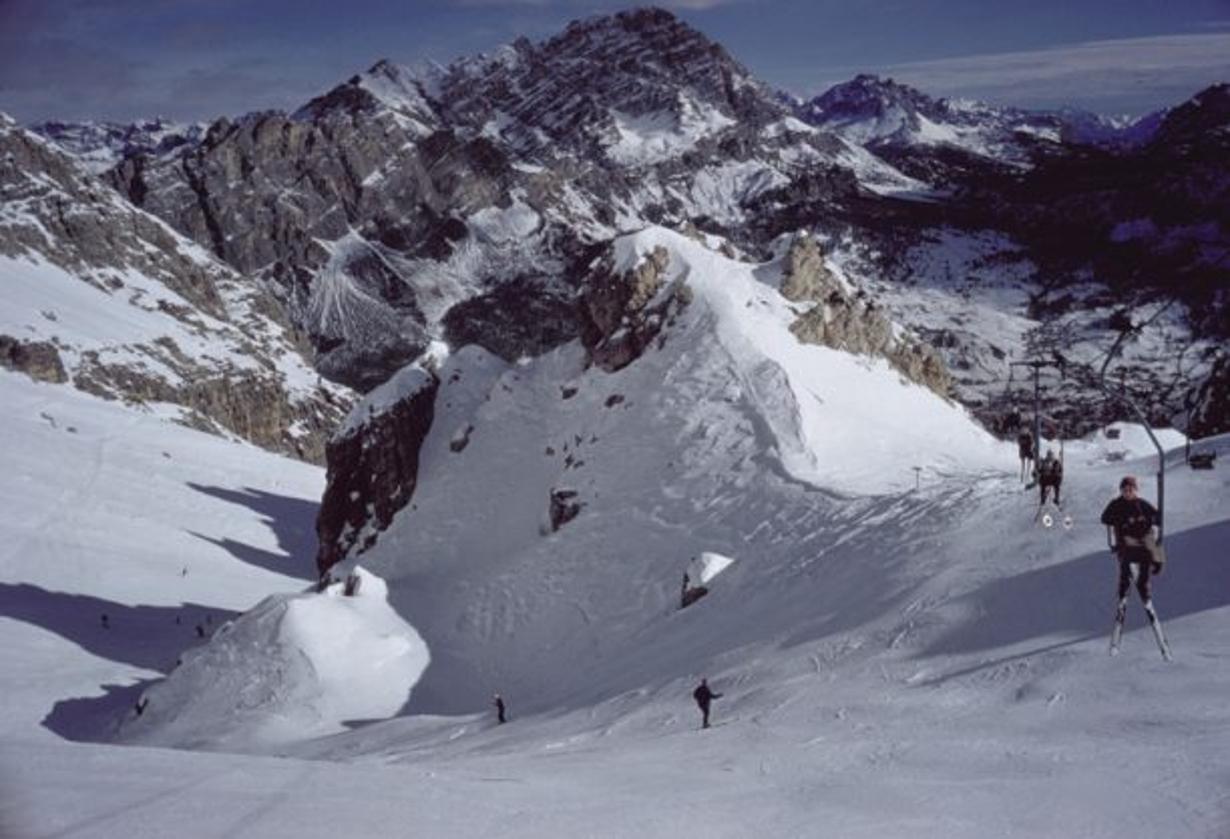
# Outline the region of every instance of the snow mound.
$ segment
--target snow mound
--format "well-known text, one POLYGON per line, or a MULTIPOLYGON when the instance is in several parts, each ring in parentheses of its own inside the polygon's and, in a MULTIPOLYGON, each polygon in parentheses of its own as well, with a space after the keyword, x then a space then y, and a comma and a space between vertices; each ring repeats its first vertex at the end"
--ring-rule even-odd
POLYGON ((241 751, 345 730, 351 722, 391 717, 399 711, 430 661, 427 647, 414 628, 403 621, 387 603, 387 587, 379 577, 356 568, 360 583, 355 597, 343 595, 344 584, 331 585, 325 592, 270 596, 241 617, 222 626, 207 645, 188 652, 168 678, 143 694, 144 712, 122 727, 119 739, 146 744, 241 751))
POLYGON ((698 556, 693 558, 687 568, 688 577, 698 585, 706 585, 734 562, 734 559, 715 552, 703 552, 698 556))

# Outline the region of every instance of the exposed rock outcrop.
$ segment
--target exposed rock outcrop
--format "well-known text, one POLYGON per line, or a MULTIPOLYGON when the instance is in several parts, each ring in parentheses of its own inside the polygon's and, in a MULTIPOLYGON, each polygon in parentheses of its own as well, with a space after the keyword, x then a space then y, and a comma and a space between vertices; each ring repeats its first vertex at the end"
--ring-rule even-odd
POLYGON ((131 270, 158 281, 202 312, 224 319, 225 311, 213 272, 179 247, 173 232, 161 221, 130 206, 103 183, 85 173, 74 160, 38 136, 0 121, 0 199, 7 211, 0 219, 0 255, 17 258, 34 251, 55 265, 99 287, 105 289, 110 278, 131 270))
POLYGON ((552 532, 556 532, 565 524, 577 518, 585 504, 578 500, 578 491, 570 489, 552 489, 549 498, 549 518, 552 532))
POLYGON ((318 550, 317 567, 322 574, 348 556, 360 554, 375 543, 379 533, 388 527, 396 513, 410 503, 416 486, 420 448, 433 422, 435 397, 440 383, 434 374, 413 364, 400 371, 354 407, 339 433, 327 446, 327 485, 317 519, 318 550))
POLYGON ((505 283, 488 292, 471 298, 452 307, 442 321, 445 339, 452 347, 474 343, 511 363, 522 357, 539 355, 578 336, 580 328, 576 305, 573 300, 557 290, 547 288, 527 278, 518 278, 505 283))
POLYGON ((670 260, 668 251, 659 245, 633 268, 621 274, 616 272, 608 259, 602 260, 586 281, 582 295, 582 314, 585 320, 581 338, 589 351, 592 363, 612 373, 637 359, 649 345, 691 299, 691 293, 682 278, 673 281, 671 290, 664 291, 670 260))
POLYGON ((97 352, 87 351, 74 377, 74 384, 79 389, 107 399, 121 398, 131 403, 164 402, 181 405, 190 412, 186 421, 190 426, 212 433, 224 430, 264 448, 289 454, 312 463, 324 463, 327 443, 346 405, 325 388, 318 390, 319 402, 293 402, 277 379, 249 370, 238 370, 222 374, 197 368, 194 373, 174 383, 162 377, 148 374, 139 367, 102 362, 97 352), (332 410, 322 410, 321 405, 330 406, 332 410))
MULTIPOLYGON (((1032 282, 1043 278, 1056 299, 1073 299, 1063 289, 1093 280, 1117 306, 1170 298, 1187 303, 1186 329, 1212 343, 1230 334, 1230 307, 1223 292, 1228 189, 1225 117, 1230 88, 1217 84, 1159 118, 1150 130, 1108 144, 1072 143, 1072 115, 1033 113, 928 97, 893 81, 861 76, 806 104, 775 95, 718 45, 667 12, 644 8, 578 21, 538 44, 522 38, 496 52, 421 71, 381 61, 290 114, 264 113, 221 121, 170 149, 160 141, 122 146, 125 161, 108 177, 124 194, 221 259, 274 285, 290 325, 311 343, 318 371, 332 380, 367 391, 420 352, 427 339, 478 343, 507 359, 536 354, 583 332, 597 364, 615 370, 645 350, 656 331, 651 312, 630 320, 628 333, 600 328, 604 293, 593 294, 574 319, 578 251, 600 246, 621 231, 652 224, 725 237, 741 253, 763 257, 780 234, 804 228, 831 234, 847 254, 866 248, 865 274, 894 282, 930 270, 909 253, 944 228, 997 239, 998 256, 1015 255, 1039 269, 1019 285, 1040 301, 1032 282), (363 255, 339 260, 335 246, 349 242, 363 255)), ((947 394, 941 366, 922 338, 941 328, 941 321, 893 314, 915 337, 874 322, 863 299, 830 299, 831 278, 800 264, 782 290, 793 299, 826 305, 800 327, 813 341, 887 356, 904 372, 947 394)), ((957 395, 969 406, 990 410, 1001 364, 961 366, 963 350, 946 349, 943 358, 959 377, 957 395)), ((942 324, 985 357, 1003 333, 980 324, 942 324)), ((1177 415, 1206 371, 1202 368, 1158 400, 1177 415)), ((1062 329, 1064 312, 1037 305, 1023 316, 1062 329)), ((622 320, 632 297, 610 301, 622 320)))
POLYGON ((884 357, 908 379, 947 397, 951 389, 951 379, 941 358, 935 348, 903 332, 899 334, 887 317, 875 308, 874 304, 847 290, 825 265, 819 246, 811 236, 799 235, 793 242, 784 260, 781 293, 788 299, 799 302, 813 301, 815 305, 800 316, 791 326, 791 331, 800 341, 829 347, 857 354, 884 357))
POLYGON ((56 347, 50 342, 24 342, 9 336, 0 334, 0 366, 24 373, 34 380, 55 383, 64 383, 68 377, 56 347))
POLYGON ((325 441, 349 404, 348 391, 319 383, 284 322, 282 308, 262 287, 250 285, 153 216, 134 207, 57 147, 0 117, 0 295, 7 289, 38 288, 39 294, 19 293, 5 300, 5 316, 21 324, 35 340, 2 339, 4 363, 49 381, 66 382, 95 395, 137 403, 155 401, 182 405, 187 411, 186 421, 203 430, 232 433, 264 447, 316 462, 323 460, 325 441))

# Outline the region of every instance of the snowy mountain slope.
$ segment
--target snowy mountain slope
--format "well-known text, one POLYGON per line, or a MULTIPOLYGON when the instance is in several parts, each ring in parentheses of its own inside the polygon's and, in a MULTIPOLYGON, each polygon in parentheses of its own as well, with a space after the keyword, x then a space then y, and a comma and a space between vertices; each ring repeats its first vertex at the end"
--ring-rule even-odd
POLYGON ((220 627, 207 646, 185 653, 173 677, 144 691, 136 703, 144 709, 139 716, 122 721, 117 737, 126 743, 195 745, 226 750, 266 749, 279 744, 346 730, 357 722, 394 716, 428 664, 429 655, 418 634, 389 608, 381 579, 361 572, 356 575, 358 596, 345 596, 343 583, 294 595, 272 595, 245 614, 220 627))
MULTIPOLYGON (((1226 474, 1172 467, 1167 484, 1170 566, 1154 590, 1178 658, 1161 663, 1135 603, 1121 657, 1105 656, 1113 576, 1096 516, 1123 470, 1148 476, 1147 445, 1130 433, 1068 446, 1067 507, 1076 520, 1071 532, 1034 525, 1032 496, 1019 491, 1014 453, 976 479, 931 479, 918 491, 836 503, 790 482, 711 475, 738 498, 706 508, 700 495, 670 500, 658 486, 617 503, 688 516, 689 525, 655 535, 652 521, 622 522, 620 553, 570 529, 614 509, 588 509, 547 540, 558 559, 535 573, 559 597, 584 590, 583 609, 601 606, 635 583, 639 554, 659 544, 666 558, 659 591, 619 621, 596 621, 578 630, 600 644, 583 674, 541 648, 518 663, 534 673, 499 680, 513 721, 498 729, 481 709, 491 685, 474 697, 469 713, 396 719, 279 750, 282 759, 57 742, 15 725, 6 742, 7 823, 29 835, 152 835, 193 811, 193 835, 326 836, 343 824, 353 836, 385 835, 390 821, 421 835, 560 835, 590 830, 608 836, 675 836, 684 826, 721 835, 800 835, 820 824, 840 835, 894 837, 1128 835, 1218 836, 1230 822, 1222 794, 1230 769, 1216 697, 1230 685, 1224 654, 1228 583, 1216 547, 1225 540, 1226 474), (710 595, 683 612, 675 611, 676 576, 694 545, 755 524, 761 532, 727 550, 737 563, 712 580, 710 595), (719 690, 713 730, 702 734, 688 692, 702 674, 719 690), (628 623, 639 623, 634 654, 601 656, 601 636, 626 632, 628 623), (579 685, 571 694, 531 691, 530 682, 554 678, 579 685), (1124 794, 1139 789, 1147 766, 1149 795, 1124 794), (775 504, 793 493, 804 506, 775 504), (1121 450, 1129 461, 1106 462, 1121 450)), ((436 588, 450 560, 441 555, 418 581, 455 605, 457 615, 483 616, 483 601, 512 607, 527 578, 489 529, 487 573, 467 584, 436 588)), ((218 469, 217 440, 157 425, 184 438, 173 463, 190 470, 218 469), (183 457, 201 444, 212 467, 183 457)), ((12 709, 33 708, 67 684, 42 677, 6 697, 12 709)), ((67 395, 111 414, 120 409, 9 376, 21 391, 67 395)), ((61 645, 42 651, 62 675, 82 667, 61 645)), ((245 540, 274 549, 267 526, 254 516, 245 540)), ((0 621, 11 656, 13 633, 33 631, 23 618, 0 621)), ((483 538, 459 515, 452 527, 478 545, 483 538)), ((55 410, 85 428, 88 412, 60 405, 55 410)), ((215 572, 208 585, 226 589, 232 577, 215 572)), ((172 504, 168 519, 191 514, 192 506, 172 504)), ((231 483, 245 497, 266 485, 231 483)), ((210 568, 237 567, 218 551, 210 568)), ((35 722, 36 712, 5 717, 35 722)))
MULTIPOLYGON (((715 531, 710 549, 739 559, 750 550, 764 564, 787 548, 744 521, 722 524, 718 519, 750 495, 761 512, 781 503, 783 515, 811 520, 845 494, 897 492, 914 483, 916 466, 927 476, 990 467, 1004 451, 959 408, 905 379, 884 360, 800 343, 788 329, 803 304, 791 304, 759 278, 762 268, 732 261, 679 234, 654 228, 616 243, 616 270, 630 269, 658 247, 671 254, 665 284, 687 283, 693 300, 648 353, 615 375, 585 367, 584 350, 574 343, 545 356, 510 366, 473 347, 444 362, 430 431, 420 451, 412 506, 401 511, 371 549, 354 539, 358 560, 389 582, 390 601, 428 640, 432 663, 411 697, 415 711, 465 711, 486 694, 485 682, 518 684, 522 654, 547 647, 559 665, 585 674, 594 655, 629 656, 649 603, 653 614, 670 602, 685 559, 668 546, 698 513, 715 531), (569 492, 581 510, 574 522, 551 522, 548 511, 553 494, 569 492), (475 591, 462 618, 428 594, 438 588, 475 591), (635 520, 649 544, 625 557, 617 533, 635 520), (588 590, 608 588, 622 595, 597 601, 588 590), (583 627, 602 625, 612 634, 593 638, 583 627), (661 487, 662 498, 643 500, 644 487, 661 487), (881 411, 886 399, 905 406, 899 414, 881 411), (899 459, 903 449, 918 452, 908 464, 899 459), (852 443, 863 448, 858 458, 849 456, 852 443)), ((553 675, 533 691, 569 694, 579 687, 553 675)), ((375 502, 360 487, 349 498, 356 506, 375 502)), ((722 579, 755 573, 737 563, 722 579)), ((361 402, 354 411, 366 419, 369 407, 361 402)), ((346 564, 330 571, 345 577, 346 564)))
POLYGON ((200 643, 196 627, 207 634, 266 594, 300 588, 314 578, 312 521, 323 482, 321 469, 167 422, 183 410, 172 406, 127 407, 60 386, 33 382, 19 374, 0 370, 0 405, 5 467, 0 482, 0 575, 5 714, 1 715, 4 741, 86 736, 130 709, 141 683, 169 672, 183 651, 200 643))
MULTIPOLYGON (((1225 301, 1216 293, 1225 267, 1223 93, 1217 85, 1185 104, 1132 125, 1079 113, 1036 113, 932 97, 890 80, 863 75, 806 104, 789 101, 760 83, 722 47, 663 10, 639 9, 581 20, 537 44, 523 38, 490 54, 412 70, 382 60, 288 115, 268 111, 216 122, 200 140, 168 153, 134 150, 107 178, 123 194, 232 266, 274 289, 286 318, 312 342, 318 370, 329 379, 366 391, 418 356, 431 340, 478 344, 510 360, 555 348, 580 334, 568 305, 587 249, 648 224, 688 225, 725 236, 746 253, 764 256, 780 234, 806 228, 828 238, 851 237, 893 262, 924 251, 935 228, 957 228, 970 237, 1009 243, 1005 259, 1024 249, 1044 281, 1021 289, 1032 297, 1033 316, 1049 333, 1067 330, 1065 300, 1085 300, 1096 285, 1099 309, 1126 309, 1177 298, 1193 337, 1217 342, 1227 334, 1225 301), (491 217, 532 224, 532 231, 510 239, 485 235, 491 217)), ((1175 379, 1165 364, 1149 364, 1144 379, 1166 383, 1158 416, 1186 414, 1186 401, 1220 404, 1225 389, 1219 377, 1211 399, 1175 379)), ((864 272, 868 279, 899 274, 895 265, 874 264, 864 272)), ((959 347, 950 359, 987 354, 982 345, 959 347)), ((1196 425, 1201 434, 1225 430, 1216 422, 1196 425)))
POLYGON ((932 98, 910 86, 862 73, 850 81, 834 86, 823 94, 796 106, 799 118, 822 129, 831 131, 859 145, 871 148, 949 146, 981 158, 1018 165, 1028 165, 1039 144, 1058 144, 1064 135, 1065 123, 1056 115, 993 107, 977 102, 932 98))
MULTIPOLYGON (((594 244, 650 223, 696 220, 739 234, 756 202, 806 179, 808 194, 837 206, 860 191, 855 171, 880 193, 924 188, 862 150, 799 122, 718 45, 661 10, 637 10, 581 21, 537 45, 523 39, 495 53, 420 71, 381 62, 314 100, 290 117, 268 112, 215 124, 202 142, 174 160, 135 155, 111 174, 120 191, 241 271, 257 272, 277 287, 292 320, 312 338, 323 374, 366 391, 415 356, 425 337, 451 339, 440 328, 444 312, 517 283, 528 288, 517 296, 552 301, 569 281, 564 269, 594 244), (335 284, 334 254, 358 244, 383 262, 376 279, 348 270, 349 282, 376 303, 346 316, 355 327, 341 330, 317 317, 316 286, 335 284), (487 236, 490 221, 531 223, 532 230, 512 238, 487 236), (399 348, 369 338, 376 334, 397 336, 399 348), (408 303, 426 316, 406 318, 408 303)), ((497 328, 464 330, 468 339, 503 354, 506 341, 497 328)), ((576 336, 575 324, 547 347, 529 346, 536 353, 576 336)))
POLYGON ((1172 452, 1166 497, 1169 567, 1154 589, 1177 659, 1162 663, 1135 603, 1120 658, 1106 656, 1114 574, 1097 516, 1123 472, 1135 472, 1152 498, 1150 446, 1138 429, 1066 444, 1064 498, 1073 529, 1036 523, 1034 493, 1020 491, 1014 447, 992 441, 959 409, 900 379, 883 361, 797 343, 787 330, 796 314, 778 297, 781 273, 728 260, 688 237, 653 229, 618 242, 617 257, 630 265, 664 247, 693 299, 640 357, 613 374, 589 366, 577 344, 512 365, 472 346, 442 361, 436 418, 423 446, 414 500, 359 560, 386 580, 391 616, 347 635, 342 614, 382 612, 385 590, 369 577, 354 598, 299 594, 312 576, 309 534, 320 471, 59 387, 0 372, 13 467, 0 479, 6 595, 0 629, 4 697, 5 820, 21 835, 156 835, 191 811, 193 835, 386 835, 390 821, 418 834, 672 836, 684 828, 725 835, 800 836, 820 824, 843 836, 946 837, 1158 834, 1215 838, 1230 822, 1223 795, 1230 754, 1217 699, 1230 684, 1227 662, 1226 471, 1190 472, 1172 452), (411 651, 418 636, 431 663, 373 683, 402 691, 403 715, 380 721, 397 703, 364 686, 390 650, 411 651), (679 611, 680 576, 703 551, 731 558, 700 601, 679 611), (714 730, 702 733, 688 693, 702 675, 718 690, 714 730), (251 752, 252 756, 57 741, 112 739, 119 739, 251 752), (580 512, 551 530, 550 490, 572 489, 580 512), (274 594, 203 647, 195 634, 274 594), (496 689, 510 702, 511 723, 495 727, 487 705, 496 689), (858 407, 870 398, 901 408, 870 419, 858 407), (1140 787, 1147 766, 1151 795, 1124 795, 1140 787))
POLYGON ((274 301, 156 218, 135 208, 47 141, 6 121, 0 124, 0 192, 5 200, 0 210, 0 333, 9 341, 40 348, 53 359, 51 378, 109 398, 176 403, 194 410, 194 422, 302 456, 320 458, 323 439, 348 399, 343 389, 321 383, 278 318, 274 301))

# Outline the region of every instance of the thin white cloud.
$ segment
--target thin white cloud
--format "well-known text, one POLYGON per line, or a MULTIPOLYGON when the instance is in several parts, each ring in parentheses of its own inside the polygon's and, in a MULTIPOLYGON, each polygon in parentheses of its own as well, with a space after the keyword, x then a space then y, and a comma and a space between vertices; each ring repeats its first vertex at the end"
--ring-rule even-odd
MULTIPOLYGON (((1154 100, 1174 105, 1175 92, 1193 93, 1205 85, 1230 79, 1230 33, 1204 33, 1096 41, 1037 50, 978 55, 895 64, 868 69, 909 84, 934 95, 971 97, 1045 108, 1064 101, 1086 107, 1103 102, 1113 109, 1154 100)), ((850 75, 843 72, 835 76, 831 67, 826 82, 842 81, 850 75)))

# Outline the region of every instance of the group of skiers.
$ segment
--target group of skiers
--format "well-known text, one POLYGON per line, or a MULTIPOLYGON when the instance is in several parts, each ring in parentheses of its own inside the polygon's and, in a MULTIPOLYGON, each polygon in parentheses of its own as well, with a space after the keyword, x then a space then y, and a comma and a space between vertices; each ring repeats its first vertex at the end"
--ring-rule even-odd
POLYGON ((1019 455, 1021 466, 1021 481, 1033 477, 1040 489, 1040 504, 1047 504, 1048 496, 1053 495, 1055 506, 1061 506, 1060 491, 1063 478, 1063 460, 1055 456, 1053 449, 1048 449, 1042 460, 1036 463, 1035 441, 1033 435, 1026 427, 1022 426, 1017 438, 1019 455))

